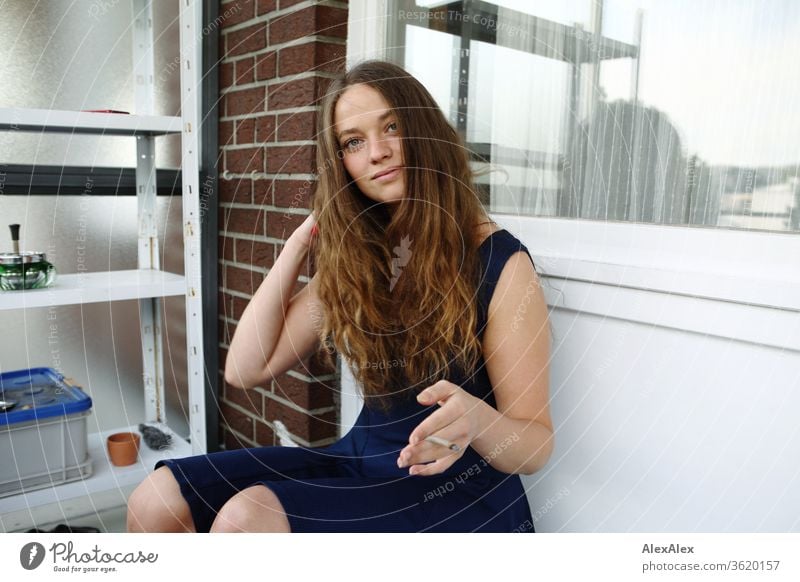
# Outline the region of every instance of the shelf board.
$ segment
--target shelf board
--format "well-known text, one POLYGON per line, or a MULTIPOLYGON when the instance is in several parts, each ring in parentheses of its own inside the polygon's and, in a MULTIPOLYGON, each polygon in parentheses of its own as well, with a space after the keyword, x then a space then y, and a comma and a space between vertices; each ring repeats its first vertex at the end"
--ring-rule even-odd
POLYGON ((158 460, 169 458, 178 458, 192 455, 192 445, 161 424, 160 429, 172 434, 173 440, 170 448, 160 451, 152 451, 142 441, 138 462, 126 467, 117 467, 110 464, 105 447, 106 436, 116 432, 138 432, 137 427, 124 427, 88 435, 88 451, 92 460, 93 474, 85 479, 6 497, 0 499, 0 531, 8 532, 28 529, 36 525, 66 520, 125 505, 130 492, 150 473, 158 460))
POLYGON ((15 108, 0 108, 0 130, 12 131, 107 135, 160 135, 181 133, 182 121, 180 117, 102 113, 95 113, 75 111, 15 108))
POLYGON ((0 291, 0 310, 57 306, 158 297, 186 295, 185 279, 183 276, 163 271, 145 269, 57 275, 53 284, 49 288, 18 291, 0 291))

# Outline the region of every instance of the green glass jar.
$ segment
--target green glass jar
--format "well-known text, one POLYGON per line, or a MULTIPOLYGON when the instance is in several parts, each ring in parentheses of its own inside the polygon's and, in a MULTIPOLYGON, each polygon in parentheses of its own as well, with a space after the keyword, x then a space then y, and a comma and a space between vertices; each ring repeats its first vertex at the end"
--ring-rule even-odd
POLYGON ((23 252, 21 253, 0 253, 0 290, 7 291, 45 288, 52 284, 56 276, 56 268, 46 260, 45 253, 35 252, 23 252))

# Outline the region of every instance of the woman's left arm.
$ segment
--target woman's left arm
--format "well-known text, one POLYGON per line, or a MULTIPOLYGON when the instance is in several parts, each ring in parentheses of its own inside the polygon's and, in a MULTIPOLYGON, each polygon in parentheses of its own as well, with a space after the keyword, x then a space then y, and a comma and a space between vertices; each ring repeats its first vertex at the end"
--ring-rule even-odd
POLYGON ((435 435, 470 446, 497 470, 508 473, 533 474, 547 463, 553 449, 553 429, 549 411, 549 374, 550 340, 547 307, 539 279, 527 254, 521 251, 511 256, 504 267, 490 302, 487 324, 483 339, 483 354, 497 405, 496 409, 449 381, 440 381, 421 392, 419 400, 422 404, 439 404, 441 408, 432 414, 411 433, 408 446, 400 453, 401 467, 436 460, 432 463, 411 466, 410 473, 418 475, 429 475, 440 473, 457 460, 458 456, 437 445, 422 441, 426 436, 435 435))

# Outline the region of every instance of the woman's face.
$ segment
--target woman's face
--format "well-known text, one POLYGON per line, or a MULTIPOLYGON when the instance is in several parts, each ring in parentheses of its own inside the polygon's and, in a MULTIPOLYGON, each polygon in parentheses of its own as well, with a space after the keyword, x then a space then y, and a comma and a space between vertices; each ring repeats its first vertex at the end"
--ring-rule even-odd
POLYGON ((373 201, 390 204, 386 208, 391 212, 391 204, 397 203, 406 195, 406 181, 401 142, 400 128, 390 106, 378 91, 367 85, 354 85, 345 90, 339 98, 334 113, 334 133, 341 150, 344 166, 362 193, 373 201))

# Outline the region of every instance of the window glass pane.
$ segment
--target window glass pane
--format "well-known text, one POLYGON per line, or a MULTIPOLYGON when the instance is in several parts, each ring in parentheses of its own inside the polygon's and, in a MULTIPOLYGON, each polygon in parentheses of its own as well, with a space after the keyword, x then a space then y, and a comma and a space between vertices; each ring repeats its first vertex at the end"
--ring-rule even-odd
MULTIPOLYGON (((89 109, 113 109, 135 113, 133 70, 133 14, 131 2, 74 2, 70 0, 50 0, 46 2, 31 2, 27 0, 7 0, 3 4, 0 28, 0 107, 76 110, 89 109)), ((135 138, 0 132, 1 164, 18 164, 125 167, 135 166, 135 138)), ((170 1, 154 2, 155 76, 154 113, 158 115, 178 115, 180 102, 178 63, 178 2, 170 1)), ((158 167, 178 168, 180 160, 180 136, 157 137, 156 158, 158 167)))
POLYGON ((472 64, 470 78, 479 79, 467 120, 467 139, 473 149, 489 152, 499 170, 482 178, 481 182, 492 184, 491 211, 509 213, 524 209, 528 212, 552 214, 555 210, 553 206, 558 185, 557 164, 562 149, 561 134, 566 111, 564 107, 568 86, 568 70, 563 62, 481 42, 472 42, 472 64), (507 106, 510 95, 516 103, 526 103, 524 108, 507 106), (517 74, 521 69, 530 73, 522 76, 517 74), (536 110, 536 115, 530 115, 529 110, 536 110))
POLYGON ((456 97, 453 93, 452 81, 454 77, 452 69, 453 65, 451 56, 458 50, 458 38, 452 35, 437 31, 416 27, 410 27, 406 34, 406 65, 409 70, 419 71, 418 79, 423 83, 446 115, 454 120, 455 109, 452 102, 456 97), (430 60, 431 53, 441 56, 441 58, 430 60))
POLYGON ((503 1, 495 2, 428 2, 426 6, 398 0, 397 37, 406 39, 402 64, 445 100, 450 89, 447 113, 467 141, 477 166, 488 160, 494 171, 484 177, 487 205, 492 211, 589 219, 782 231, 800 231, 800 169, 796 144, 800 131, 800 117, 794 103, 800 91, 800 69, 795 62, 800 50, 800 3, 785 0, 721 3, 708 0, 575 0, 503 1), (450 35, 454 43, 438 40, 422 49, 415 41, 421 34, 450 35))

